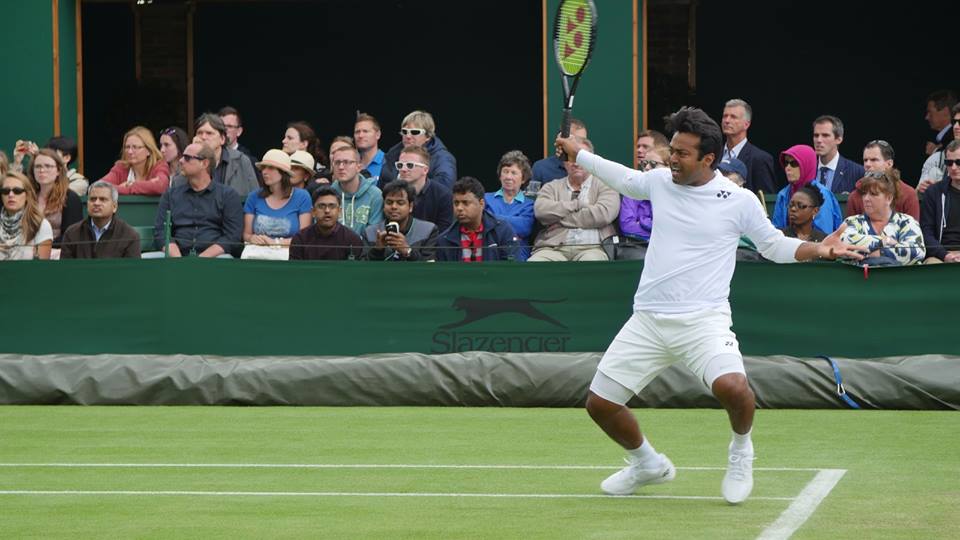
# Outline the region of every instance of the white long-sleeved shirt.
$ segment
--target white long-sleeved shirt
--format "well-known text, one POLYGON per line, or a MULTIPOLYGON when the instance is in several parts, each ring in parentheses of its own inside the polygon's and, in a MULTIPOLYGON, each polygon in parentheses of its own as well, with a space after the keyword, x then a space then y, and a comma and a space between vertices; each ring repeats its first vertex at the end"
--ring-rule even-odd
POLYGON ((766 217, 757 197, 716 172, 713 179, 701 186, 685 186, 674 183, 670 169, 662 168, 643 173, 582 150, 577 154, 577 163, 620 193, 632 198, 650 200, 654 209, 654 223, 641 277, 634 301, 634 310, 664 313, 686 313, 708 308, 729 311, 730 282, 735 268, 737 247, 741 236, 747 235, 766 258, 781 263, 796 262, 795 254, 802 241, 784 236, 766 217))

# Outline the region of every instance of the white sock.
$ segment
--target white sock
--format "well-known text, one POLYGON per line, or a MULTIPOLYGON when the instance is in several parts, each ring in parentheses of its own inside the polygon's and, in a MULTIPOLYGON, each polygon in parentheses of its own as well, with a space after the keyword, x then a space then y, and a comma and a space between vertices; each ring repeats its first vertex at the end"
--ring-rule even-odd
POLYGON ((733 431, 733 438, 730 446, 730 450, 740 453, 753 453, 753 446, 751 438, 752 429, 744 434, 739 434, 733 431))
POLYGON ((660 464, 661 460, 660 456, 645 437, 644 440, 640 447, 632 450, 626 450, 634 462, 638 463, 646 468, 656 466, 660 464))

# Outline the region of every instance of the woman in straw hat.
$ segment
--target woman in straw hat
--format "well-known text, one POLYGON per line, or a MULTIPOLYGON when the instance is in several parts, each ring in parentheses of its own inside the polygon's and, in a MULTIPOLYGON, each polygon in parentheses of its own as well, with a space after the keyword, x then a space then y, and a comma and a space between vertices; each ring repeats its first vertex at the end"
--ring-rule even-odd
POLYGON ((244 205, 244 222, 243 239, 245 243, 260 246, 289 246, 291 238, 298 232, 311 224, 311 199, 305 190, 293 187, 291 183, 291 157, 281 150, 273 149, 265 153, 262 160, 255 165, 262 172, 263 188, 249 194, 244 205))

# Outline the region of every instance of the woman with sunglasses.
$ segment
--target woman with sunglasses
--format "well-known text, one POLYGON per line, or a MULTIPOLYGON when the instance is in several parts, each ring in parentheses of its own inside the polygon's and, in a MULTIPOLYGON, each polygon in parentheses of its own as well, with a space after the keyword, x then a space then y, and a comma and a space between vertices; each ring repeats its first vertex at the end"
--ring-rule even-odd
POLYGON ((798 190, 791 198, 788 208, 788 225, 780 229, 785 236, 807 241, 821 242, 826 236, 823 232, 813 227, 813 221, 824 203, 824 199, 820 191, 815 186, 807 185, 798 190))
POLYGON ((173 126, 163 130, 160 135, 160 152, 164 161, 167 163, 170 178, 180 174, 180 165, 179 161, 183 151, 190 142, 185 131, 181 128, 173 126))
MULTIPOLYGON (((619 217, 620 230, 627 239, 636 241, 630 245, 639 249, 624 249, 624 254, 629 253, 628 259, 642 259, 645 252, 645 246, 651 237, 653 213, 651 203, 646 200, 637 200, 623 195, 621 202, 619 217)), ((668 146, 656 145, 644 153, 643 159, 638 159, 638 169, 645 172, 658 168, 668 167, 670 150, 668 146)))
POLYGON ((136 126, 124 134, 119 159, 106 175, 99 180, 116 185, 120 195, 137 195, 160 196, 169 188, 169 168, 160 151, 150 130, 142 126, 136 126))
POLYGON ((866 176, 857 182, 857 189, 862 198, 864 213, 850 216, 843 222, 846 227, 841 236, 841 241, 869 249, 868 255, 861 264, 892 266, 917 264, 923 261, 926 252, 922 231, 918 222, 911 215, 895 211, 895 206, 900 182, 899 173, 895 168, 880 172, 868 172, 866 176))
POLYGON ((37 195, 38 207, 51 226, 53 237, 53 258, 58 258, 59 248, 63 233, 69 226, 82 220, 83 216, 83 205, 79 196, 69 189, 69 183, 66 166, 54 149, 45 148, 39 149, 28 169, 29 177, 32 182, 34 190, 37 195))
MULTIPOLYGON (((440 139, 436 135, 436 125, 431 114, 424 111, 413 111, 404 118, 400 130, 401 142, 393 146, 386 154, 385 163, 390 164, 397 162, 401 152, 405 147, 416 146, 422 147, 429 153, 430 158, 428 179, 443 184, 446 188, 451 188, 454 182, 458 179, 456 159, 440 139)), ((381 171, 378 184, 381 189, 388 183, 398 178, 396 169, 386 165, 381 171)))
POLYGON ((45 219, 39 207, 33 183, 21 173, 9 172, 4 175, 0 189, 3 207, 0 211, 0 261, 9 260, 50 259, 51 249, 53 235, 50 223, 45 219))
POLYGON ((771 220, 774 226, 781 229, 788 225, 788 208, 790 202, 797 191, 805 186, 809 185, 819 190, 823 198, 824 202, 813 221, 813 227, 828 235, 837 229, 842 222, 843 216, 839 203, 834 195, 824 185, 814 181, 817 173, 817 157, 814 149, 807 145, 796 145, 780 153, 780 163, 784 170, 789 184, 778 192, 776 202, 771 220))

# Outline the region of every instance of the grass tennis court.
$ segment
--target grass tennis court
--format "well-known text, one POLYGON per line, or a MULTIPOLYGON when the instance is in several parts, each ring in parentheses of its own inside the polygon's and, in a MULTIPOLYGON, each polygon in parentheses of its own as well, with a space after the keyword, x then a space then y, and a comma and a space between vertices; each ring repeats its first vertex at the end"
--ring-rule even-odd
POLYGON ((960 525, 960 434, 956 412, 758 411, 754 439, 757 451, 754 494, 745 504, 731 508, 718 496, 729 435, 723 410, 638 410, 642 426, 647 426, 653 444, 679 467, 676 482, 641 489, 643 497, 615 498, 600 496, 598 482, 619 467, 622 454, 579 409, 110 407, 4 407, 0 408, 0 525, 6 538, 729 538, 785 537, 789 529, 770 527, 793 519, 795 538, 956 538, 960 525), (804 518, 804 508, 818 488, 823 500, 804 518))

